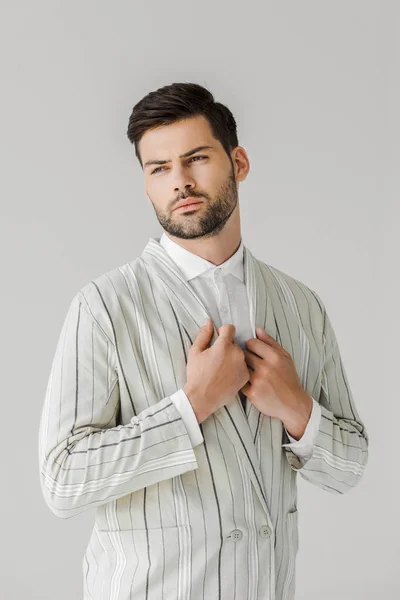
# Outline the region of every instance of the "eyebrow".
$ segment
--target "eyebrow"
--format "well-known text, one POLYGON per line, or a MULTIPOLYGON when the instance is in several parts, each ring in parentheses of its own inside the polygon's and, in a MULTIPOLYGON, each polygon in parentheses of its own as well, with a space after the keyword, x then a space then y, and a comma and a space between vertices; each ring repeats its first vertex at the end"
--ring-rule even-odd
MULTIPOLYGON (((214 150, 216 149, 212 146, 207 145, 203 145, 195 148, 179 156, 179 158, 184 158, 188 157, 197 152, 204 150, 214 150)), ((151 161, 146 161, 143 166, 143 168, 144 168, 151 165, 163 165, 167 163, 171 162, 171 160, 149 160, 151 161)))

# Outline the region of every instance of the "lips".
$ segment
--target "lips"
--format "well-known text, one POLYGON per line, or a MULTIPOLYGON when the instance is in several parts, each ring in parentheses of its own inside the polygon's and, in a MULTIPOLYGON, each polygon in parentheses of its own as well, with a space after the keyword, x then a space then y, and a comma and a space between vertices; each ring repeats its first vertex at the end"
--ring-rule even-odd
POLYGON ((179 203, 175 208, 174 210, 176 210, 176 209, 196 204, 203 203, 201 202, 203 201, 199 200, 194 199, 196 198, 190 197, 186 199, 185 200, 183 203, 179 203))

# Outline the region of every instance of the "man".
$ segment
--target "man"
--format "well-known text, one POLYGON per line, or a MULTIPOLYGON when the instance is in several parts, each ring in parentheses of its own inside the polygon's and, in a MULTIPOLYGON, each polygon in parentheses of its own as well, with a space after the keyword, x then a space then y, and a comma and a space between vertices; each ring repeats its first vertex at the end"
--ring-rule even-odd
POLYGON ((73 298, 60 335, 49 378, 40 429, 39 457, 42 489, 46 502, 57 517, 67 518, 96 507, 95 524, 83 560, 84 599, 291 600, 295 596, 295 562, 299 546, 296 475, 333 494, 347 493, 361 480, 368 457, 368 435, 355 406, 332 325, 320 296, 303 283, 254 257, 241 240, 238 187, 250 171, 246 150, 238 144, 235 119, 227 107, 215 101, 211 93, 197 84, 176 83, 151 92, 133 108, 127 133, 143 170, 146 194, 164 231, 160 238, 150 238, 140 257, 103 274, 81 288, 73 298))

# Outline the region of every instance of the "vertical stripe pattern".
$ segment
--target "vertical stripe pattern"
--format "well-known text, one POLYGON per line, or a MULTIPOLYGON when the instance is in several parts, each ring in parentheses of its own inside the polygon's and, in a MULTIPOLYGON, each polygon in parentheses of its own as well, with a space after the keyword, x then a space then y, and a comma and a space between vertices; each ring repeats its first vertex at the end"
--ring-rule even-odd
MULTIPOLYGON (((171 600, 293 600, 295 589, 295 565, 299 545, 296 480, 297 474, 322 489, 337 495, 351 490, 361 480, 368 460, 368 436, 353 399, 333 327, 320 297, 305 284, 255 258, 246 246, 243 253, 252 328, 262 327, 290 353, 305 390, 321 404, 322 419, 311 458, 303 465, 284 443, 289 442, 280 420, 261 415, 249 402, 244 412, 239 394, 200 425, 204 442, 193 448, 184 423, 170 396, 186 382, 187 353, 208 312, 159 242, 151 237, 141 256, 104 274, 82 287, 72 299, 63 321, 49 375, 41 417, 38 444, 39 474, 44 499, 55 516, 66 519, 93 508, 96 520, 81 564, 85 600, 171 600)), ((214 329, 212 344, 218 335, 214 329)))

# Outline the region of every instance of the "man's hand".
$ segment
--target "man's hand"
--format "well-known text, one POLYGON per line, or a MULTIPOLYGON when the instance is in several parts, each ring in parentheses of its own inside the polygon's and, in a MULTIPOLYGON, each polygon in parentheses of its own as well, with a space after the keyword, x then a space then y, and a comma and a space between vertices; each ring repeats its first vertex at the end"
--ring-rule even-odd
POLYGON ((217 329, 219 335, 215 342, 209 348, 214 329, 211 318, 199 331, 188 353, 187 372, 187 381, 183 388, 192 406, 199 424, 234 397, 242 385, 249 380, 249 372, 242 349, 234 340, 235 328, 234 324, 225 324, 217 329))
POLYGON ((281 420, 292 437, 299 439, 303 435, 312 411, 312 398, 303 388, 296 371, 291 355, 277 342, 261 328, 256 328, 257 338, 250 338, 246 343, 246 347, 244 351, 246 363, 249 367, 250 379, 241 389, 255 407, 265 415, 277 418, 281 420))

